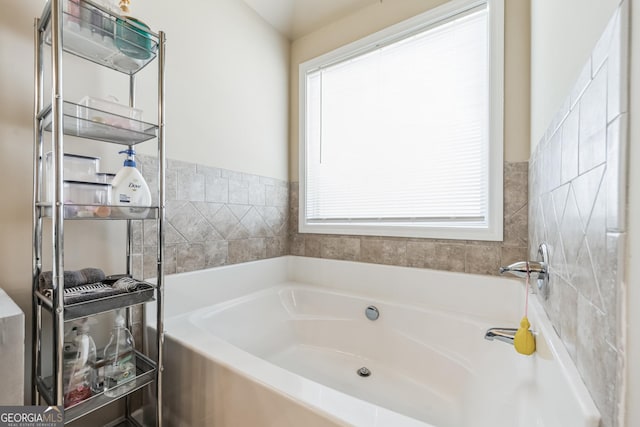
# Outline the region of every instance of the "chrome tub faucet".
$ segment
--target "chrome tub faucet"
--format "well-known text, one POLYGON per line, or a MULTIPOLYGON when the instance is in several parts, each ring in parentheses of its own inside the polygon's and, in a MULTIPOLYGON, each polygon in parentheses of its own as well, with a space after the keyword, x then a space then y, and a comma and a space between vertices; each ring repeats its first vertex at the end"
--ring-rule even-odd
POLYGON ((517 328, 491 328, 486 331, 484 338, 491 341, 496 340, 504 342, 513 345, 514 340, 517 328))
MULTIPOLYGON (((549 270, 548 272, 549 261, 547 245, 543 243, 539 245, 538 254, 538 261, 522 261, 511 264, 509 266, 500 268, 500 274, 510 274, 520 278, 526 278, 529 276, 536 275, 538 292, 546 300, 549 294, 549 270)), ((513 345, 517 328, 505 328, 495 327, 487 330, 485 334, 484 338, 491 341, 496 340, 504 342, 508 344, 513 345)))

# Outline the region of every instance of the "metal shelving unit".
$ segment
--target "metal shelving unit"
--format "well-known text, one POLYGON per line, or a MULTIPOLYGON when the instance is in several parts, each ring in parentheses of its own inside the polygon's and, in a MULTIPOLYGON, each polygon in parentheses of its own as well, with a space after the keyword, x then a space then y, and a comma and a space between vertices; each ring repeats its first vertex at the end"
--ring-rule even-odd
MULTIPOLYGON (((136 386, 116 398, 99 393, 65 410, 65 424, 76 420, 119 399, 126 398, 126 413, 121 419, 121 425, 141 425, 132 415, 131 393, 150 386, 155 402, 155 426, 162 426, 162 398, 164 270, 165 168, 164 95, 165 33, 155 33, 88 0, 49 0, 34 25, 35 52, 34 147, 33 224, 33 329, 32 404, 64 405, 63 365, 64 324, 71 320, 121 308, 127 308, 127 326, 131 329, 131 306, 155 300, 157 309, 155 358, 136 351, 136 386), (126 273, 132 275, 132 220, 149 219, 157 221, 157 282, 155 288, 124 298, 112 297, 80 304, 64 305, 64 221, 86 220, 119 220, 127 223, 126 273), (76 215, 78 211, 91 212, 92 205, 73 205, 64 203, 64 139, 66 135, 132 147, 145 141, 157 139, 158 167, 158 205, 128 210, 110 206, 98 216, 76 215), (140 121, 66 101, 63 95, 63 67, 65 54, 71 54, 129 76, 129 107, 135 107, 135 74, 155 60, 158 66, 158 125, 140 121), (53 290, 45 296, 38 284, 42 266, 43 223, 46 219, 51 221, 53 290), (51 132, 53 164, 50 186, 53 190, 52 203, 43 201, 44 132, 51 132), (43 375, 43 341, 43 310, 51 314, 52 356, 52 375, 43 375), (51 47, 51 99, 45 105, 43 49, 51 47), (149 39, 151 43, 143 45, 121 46, 137 38, 118 35, 118 31, 130 31, 149 39), (69 14, 63 6, 70 1, 83 12, 76 15, 69 14), (142 60, 123 53, 129 48, 143 50, 142 60), (105 43, 107 35, 121 45, 105 43), (101 19, 96 25, 95 16, 101 19)), ((143 334, 146 327, 143 317, 143 334)))

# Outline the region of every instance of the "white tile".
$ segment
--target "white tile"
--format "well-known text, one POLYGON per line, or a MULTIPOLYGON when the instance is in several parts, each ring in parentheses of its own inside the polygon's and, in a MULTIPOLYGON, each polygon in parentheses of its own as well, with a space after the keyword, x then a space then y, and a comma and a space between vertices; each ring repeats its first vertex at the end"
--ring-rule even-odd
POLYGON ((627 114, 625 113, 617 117, 613 122, 609 124, 607 131, 607 167, 605 181, 607 195, 606 206, 606 226, 608 231, 614 231, 621 232, 626 230, 626 192, 627 162, 628 139, 627 138, 627 114))
POLYGON ((562 130, 562 148, 561 183, 565 183, 576 177, 578 174, 578 159, 579 153, 578 149, 579 143, 579 107, 577 104, 563 123, 562 130))
MULTIPOLYGON (((605 169, 605 165, 600 165, 575 179, 572 183, 573 190, 580 217, 580 219, 585 230, 589 221, 594 208, 595 201, 599 193, 605 169)), ((600 212, 604 217, 604 209, 600 212)))
POLYGON ((580 100, 579 137, 579 173, 583 173, 606 161, 606 135, 607 113, 607 67, 605 64, 601 69, 586 90, 580 100))

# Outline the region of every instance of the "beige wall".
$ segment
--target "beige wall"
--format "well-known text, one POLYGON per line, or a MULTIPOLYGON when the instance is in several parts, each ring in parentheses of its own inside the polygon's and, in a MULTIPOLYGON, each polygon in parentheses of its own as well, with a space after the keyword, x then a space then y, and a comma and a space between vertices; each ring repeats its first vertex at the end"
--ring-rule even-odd
MULTIPOLYGON (((380 30, 447 2, 443 0, 403 0, 376 3, 294 41, 291 48, 291 83, 290 90, 291 98, 290 147, 289 168, 291 181, 299 181, 298 160, 299 129, 298 124, 298 72, 299 64, 380 30)), ((526 161, 529 157, 529 6, 529 0, 505 1, 505 131, 504 135, 505 147, 505 160, 511 162, 526 161)))
POLYGON ((289 41, 270 26, 241 0, 191 0, 182 9, 174 2, 167 0, 134 0, 139 6, 139 13, 152 28, 163 29, 167 34, 167 122, 168 154, 170 158, 281 179, 287 179, 288 101, 288 87, 289 41))
MULTIPOLYGON (((240 0, 194 0, 182 9, 169 0, 134 0, 134 11, 154 29, 163 29, 167 34, 166 86, 167 98, 167 154, 170 158, 280 179, 287 179, 289 41, 269 26, 240 0)), ((27 329, 30 330, 32 161, 33 49, 33 19, 41 14, 44 0, 24 0, 0 13, 0 154, 0 268, 0 284, 26 313, 27 329)), ((124 223, 66 222, 66 269, 74 269, 92 265, 103 268, 108 274, 124 271, 124 223)), ((68 67, 65 73, 65 96, 73 102, 87 94, 100 97, 112 94, 126 103, 128 79, 123 75, 64 56, 79 69, 73 71, 68 67)), ((122 164, 115 154, 119 146, 66 139, 67 151, 102 155, 103 170, 115 172, 122 164)), ((156 93, 155 73, 157 69, 155 61, 138 79, 138 104, 148 113, 144 119, 156 122, 154 100, 145 98, 156 93)), ((140 152, 154 152, 155 144, 151 142, 140 145, 140 152)), ((50 253, 50 242, 45 238, 44 253, 50 253)))
POLYGON ((561 106, 597 41, 620 0, 599 0, 595 1, 571 0, 536 0, 531 2, 531 150, 535 147, 542 137, 554 114, 561 106))

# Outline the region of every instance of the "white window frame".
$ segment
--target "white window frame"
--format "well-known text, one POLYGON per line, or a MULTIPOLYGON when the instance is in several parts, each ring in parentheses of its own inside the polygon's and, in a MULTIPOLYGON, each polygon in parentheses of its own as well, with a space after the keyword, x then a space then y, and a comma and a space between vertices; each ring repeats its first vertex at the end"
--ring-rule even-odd
POLYGON ((308 233, 433 238, 441 239, 503 241, 503 126, 504 104, 504 0, 453 0, 438 7, 330 52, 300 64, 299 71, 299 233, 308 233), (306 91, 307 73, 320 67, 330 65, 371 50, 378 46, 395 41, 483 4, 487 4, 489 40, 488 52, 489 58, 489 132, 488 221, 481 226, 473 226, 449 224, 445 225, 434 223, 426 225, 406 224, 363 223, 353 222, 337 223, 329 221, 325 223, 316 221, 309 223, 306 219, 306 188, 305 184, 306 170, 306 91))

